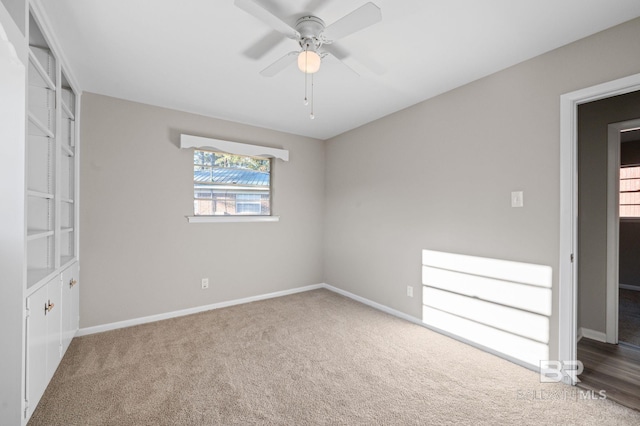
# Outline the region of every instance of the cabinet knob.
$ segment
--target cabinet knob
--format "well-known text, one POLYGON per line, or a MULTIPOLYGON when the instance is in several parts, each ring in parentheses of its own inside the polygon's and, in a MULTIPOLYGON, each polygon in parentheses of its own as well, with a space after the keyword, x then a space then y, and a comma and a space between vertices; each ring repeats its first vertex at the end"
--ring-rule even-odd
POLYGON ((76 280, 72 278, 69 283, 70 288, 75 286, 77 284, 77 280, 76 280))
POLYGON ((48 303, 45 307, 46 312, 49 312, 54 308, 55 304, 50 302, 49 300, 48 303))

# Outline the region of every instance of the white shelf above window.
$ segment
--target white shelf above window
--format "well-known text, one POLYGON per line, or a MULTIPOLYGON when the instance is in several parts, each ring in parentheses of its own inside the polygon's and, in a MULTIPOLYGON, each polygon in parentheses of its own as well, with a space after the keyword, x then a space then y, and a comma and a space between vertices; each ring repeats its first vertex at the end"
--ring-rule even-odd
POLYGON ((287 150, 235 142, 221 140, 190 135, 181 134, 180 143, 180 148, 195 148, 208 150, 230 154, 255 157, 272 158, 276 158, 285 161, 289 161, 289 151, 287 150))

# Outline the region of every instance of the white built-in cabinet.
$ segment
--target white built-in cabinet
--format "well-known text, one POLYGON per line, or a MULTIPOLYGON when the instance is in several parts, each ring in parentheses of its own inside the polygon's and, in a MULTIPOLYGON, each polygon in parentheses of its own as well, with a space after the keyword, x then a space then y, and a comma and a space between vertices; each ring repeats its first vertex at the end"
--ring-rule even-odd
POLYGON ((26 298, 27 317, 26 328, 27 333, 25 391, 25 415, 29 417, 37 405, 78 328, 78 307, 79 297, 78 274, 78 263, 74 262, 59 274, 49 280, 26 298))
POLYGON ((35 11, 31 10, 28 19, 28 49, 27 90, 26 183, 25 193, 26 213, 26 269, 24 286, 25 332, 24 392, 23 421, 27 422, 41 398, 79 326, 78 204, 78 97, 54 47, 39 23, 35 11))

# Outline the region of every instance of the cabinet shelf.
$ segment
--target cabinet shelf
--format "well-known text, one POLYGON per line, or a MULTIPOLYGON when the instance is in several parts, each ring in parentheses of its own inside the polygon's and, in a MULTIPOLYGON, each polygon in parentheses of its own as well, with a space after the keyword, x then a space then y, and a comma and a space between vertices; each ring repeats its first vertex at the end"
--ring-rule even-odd
POLYGON ((66 266, 76 260, 74 256, 61 256, 60 263, 61 269, 64 269, 66 266))
POLYGON ((55 136, 53 132, 36 117, 33 113, 29 112, 28 115, 29 122, 34 125, 29 127, 30 134, 37 136, 45 136, 49 138, 54 138, 55 136), (40 132, 34 132, 32 127, 34 127, 40 132))
POLYGON ((74 157, 75 154, 73 150, 69 145, 62 143, 60 145, 62 149, 63 152, 70 157, 74 157))
POLYGON ((55 233, 54 232, 50 230, 32 229, 28 229, 27 232, 27 241, 31 241, 51 236, 55 233))
POLYGON ((33 50, 33 46, 29 50, 29 58, 35 69, 43 80, 48 88, 55 91, 57 87, 43 66, 33 50))
POLYGON ((60 198, 60 201, 64 203, 70 204, 74 204, 75 201, 73 199, 67 198, 60 198))
POLYGON ((63 99, 61 103, 61 108, 66 117, 67 118, 73 121, 74 119, 75 121, 75 117, 73 113, 69 107, 63 99))
POLYGON ((48 193, 32 190, 27 190, 27 195, 31 197, 47 199, 53 199, 55 195, 48 193))
POLYGON ((69 233, 73 232, 74 228, 72 227, 65 227, 61 228, 60 232, 63 233, 69 233))
POLYGON ((47 279, 55 273, 55 268, 45 268, 41 269, 27 269, 27 288, 29 288, 46 279, 47 279))

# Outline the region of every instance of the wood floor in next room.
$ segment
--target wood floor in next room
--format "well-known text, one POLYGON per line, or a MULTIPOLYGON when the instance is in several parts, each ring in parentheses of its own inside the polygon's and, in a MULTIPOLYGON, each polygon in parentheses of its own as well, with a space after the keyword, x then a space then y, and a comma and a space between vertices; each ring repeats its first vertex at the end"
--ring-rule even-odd
POLYGON ((624 289, 619 289, 619 324, 618 337, 619 341, 631 344, 640 347, 640 291, 624 289))
POLYGON ((633 409, 640 411, 640 348, 623 343, 617 345, 599 342, 582 337, 578 344, 578 359, 584 363, 584 372, 578 377, 581 381, 578 386, 595 391, 606 390, 607 398, 633 409))

